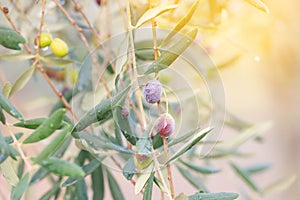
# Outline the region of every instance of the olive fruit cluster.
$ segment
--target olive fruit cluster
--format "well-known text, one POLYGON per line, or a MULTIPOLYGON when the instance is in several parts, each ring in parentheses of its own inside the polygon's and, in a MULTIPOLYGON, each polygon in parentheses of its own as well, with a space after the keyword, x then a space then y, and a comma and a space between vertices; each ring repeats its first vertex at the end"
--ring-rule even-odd
POLYGON ((63 57, 67 55, 69 51, 68 45, 61 39, 59 38, 52 39, 52 37, 50 33, 44 32, 40 34, 39 43, 39 47, 42 48, 49 46, 50 46, 51 50, 52 50, 53 54, 59 57, 63 57))
MULTIPOLYGON (((148 103, 152 104, 157 103, 160 101, 162 94, 162 92, 163 88, 161 83, 157 80, 151 80, 147 82, 144 89, 144 93, 145 99, 148 103)), ((174 131, 175 127, 175 121, 173 117, 170 114, 166 113, 165 113, 158 118, 155 129, 156 129, 156 132, 162 137, 167 137, 171 135, 174 131)))

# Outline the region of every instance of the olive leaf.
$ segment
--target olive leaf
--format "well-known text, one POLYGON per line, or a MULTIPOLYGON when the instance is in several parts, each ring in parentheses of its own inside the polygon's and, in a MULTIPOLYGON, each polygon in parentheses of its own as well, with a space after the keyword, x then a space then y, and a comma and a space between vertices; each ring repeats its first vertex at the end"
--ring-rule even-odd
POLYGON ((106 116, 109 115, 113 116, 112 115, 112 111, 113 109, 118 107, 120 103, 124 100, 131 87, 130 84, 129 86, 110 99, 106 99, 102 101, 93 108, 88 111, 77 123, 74 128, 72 132, 76 132, 84 130, 85 128, 94 123, 100 121, 104 119, 108 120, 110 118, 106 116))
POLYGON ((107 169, 106 172, 108 181, 111 194, 114 200, 123 200, 125 199, 121 190, 118 183, 117 182, 110 172, 107 169))
POLYGON ((14 83, 11 87, 11 89, 9 95, 10 96, 24 88, 25 86, 31 78, 35 70, 35 67, 36 63, 33 63, 25 72, 21 74, 21 75, 14 83))
POLYGON ((229 193, 221 192, 219 193, 199 193, 192 195, 188 197, 188 200, 233 200, 238 198, 239 196, 238 194, 234 193, 229 193))
POLYGON ((177 166, 177 168, 183 177, 192 185, 199 190, 207 192, 208 191, 207 189, 200 178, 196 176, 189 171, 179 166, 177 166))
POLYGON ((176 8, 179 6, 177 5, 169 5, 167 6, 159 6, 152 8, 149 9, 140 17, 135 26, 136 29, 148 21, 162 14, 163 13, 176 8))
POLYGON ((196 37, 198 31, 196 28, 186 34, 186 36, 182 36, 178 42, 169 48, 163 51, 161 55, 159 56, 157 60, 156 60, 150 65, 148 69, 144 74, 147 75, 156 72, 158 72, 169 67, 186 49, 190 46, 196 37))
POLYGON ((167 42, 178 32, 189 22, 193 15, 199 3, 199 0, 196 0, 191 7, 185 16, 182 17, 169 34, 165 37, 160 46, 165 46, 163 45, 167 42))
POLYGON ((93 171, 92 175, 91 173, 92 182, 93 196, 93 200, 103 200, 104 198, 104 177, 103 172, 102 165, 99 165, 99 167, 93 171))
POLYGON ((258 192, 260 192, 260 190, 257 186, 253 181, 250 176, 250 174, 246 173, 248 172, 241 169, 241 168, 232 162, 230 162, 230 165, 237 175, 239 175, 244 182, 251 188, 255 191, 258 192))
POLYGON ((11 195, 11 200, 20 200, 23 195, 23 194, 26 190, 29 184, 29 180, 30 178, 29 173, 26 173, 25 175, 19 182, 12 190, 11 195))
POLYGON ((152 192, 153 184, 154 176, 154 172, 152 172, 146 184, 145 191, 143 196, 143 200, 151 200, 152 198, 152 192))
MULTIPOLYGON (((82 168, 83 172, 84 170, 85 176, 89 175, 100 166, 100 161, 96 159, 92 159, 94 160, 91 160, 88 164, 83 166, 82 168)), ((77 178, 69 177, 65 182, 64 181, 62 185, 63 187, 65 186, 69 186, 74 184, 78 182, 79 180, 83 179, 83 177, 77 178)))
POLYGON ((20 120, 23 120, 23 118, 19 111, 13 106, 5 96, 1 93, 0 94, 0 105, 2 108, 4 110, 13 117, 20 120))
POLYGON ((202 139, 209 133, 214 129, 210 127, 208 127, 199 132, 189 141, 182 146, 178 151, 173 154, 165 164, 166 165, 170 163, 172 161, 176 159, 186 152, 196 144, 202 139))
POLYGON ((22 61, 31 59, 35 58, 35 55, 31 54, 23 54, 19 53, 21 54, 17 53, 19 54, 8 54, 0 55, 0 59, 11 61, 22 61))
POLYGON ((41 166, 51 172, 60 176, 67 176, 76 178, 85 176, 85 172, 82 169, 82 168, 77 165, 73 163, 67 162, 69 161, 59 159, 54 157, 51 157, 47 159, 42 161, 40 164, 41 166))
POLYGON ((23 144, 32 143, 37 142, 44 139, 48 137, 61 126, 66 110, 67 109, 61 108, 63 109, 60 109, 55 112, 46 120, 28 137, 23 141, 23 144))
POLYGON ((21 50, 20 46, 19 45, 20 43, 24 43, 26 42, 25 38, 15 31, 7 28, 1 27, 0 28, 0 45, 1 45, 7 48, 15 50, 21 50))
POLYGON ((266 13, 270 13, 270 11, 268 7, 269 6, 267 6, 260 0, 244 0, 253 6, 266 13))

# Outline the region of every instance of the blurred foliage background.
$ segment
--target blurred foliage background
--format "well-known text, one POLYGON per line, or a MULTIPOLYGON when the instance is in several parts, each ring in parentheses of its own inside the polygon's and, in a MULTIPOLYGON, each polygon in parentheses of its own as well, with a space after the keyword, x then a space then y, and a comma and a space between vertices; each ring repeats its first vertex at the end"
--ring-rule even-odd
MULTIPOLYGON (((248 143, 242 147, 244 151, 255 154, 252 159, 245 161, 239 159, 239 165, 256 162, 269 162, 274 166, 271 170, 260 176, 256 176, 254 180, 262 184, 275 180, 283 175, 300 175, 300 129, 299 125, 300 115, 300 42, 299 38, 300 32, 300 1, 296 0, 283 1, 275 0, 263 1, 269 8, 269 14, 261 11, 242 0, 216 0, 218 6, 213 15, 209 12, 209 5, 207 0, 201 0, 195 15, 189 25, 199 27, 200 34, 197 40, 207 51, 215 63, 219 66, 226 97, 226 108, 231 112, 252 123, 272 121, 272 128, 265 133, 263 145, 254 143, 248 143)), ((121 17, 112 15, 112 25, 110 30, 104 29, 108 19, 98 13, 107 12, 105 7, 98 8, 94 1, 82 1, 90 18, 99 25, 103 38, 122 32, 121 17)), ((207 180, 209 187, 213 190, 223 190, 234 191, 239 187, 240 181, 233 178, 233 174, 216 174, 207 180)), ((263 199, 277 200, 288 199, 300 199, 300 181, 299 176, 293 184, 263 199)), ((170 28, 186 11, 194 1, 188 0, 182 0, 177 3, 183 4, 174 16, 164 16, 158 19, 158 27, 165 28, 170 28)), ((14 73, 17 68, 12 61, 9 66, 0 65, 0 79, 1 87, 5 82, 6 78, 13 81, 18 75, 14 73), (8 76, 3 78, 4 70, 8 76)), ((143 11, 143 7, 149 2, 140 0, 132 0, 137 10, 143 11)), ((21 105, 26 96, 23 92, 12 98, 16 103, 21 105)), ((183 184, 175 186, 179 194, 181 187, 188 187, 185 182, 175 175, 176 182, 183 184)), ((24 29, 25 37, 36 31, 35 27, 27 25, 24 29)), ((124 191, 130 191, 130 186, 122 178, 121 182, 124 191)), ((114 8, 115 1, 107 0, 106 4, 111 6, 111 13, 118 9, 114 8)), ((232 133, 226 128, 221 139, 225 140, 232 133)), ((13 14, 15 8, 6 0, 0 0, 1 4, 10 4, 9 8, 13 14)), ((28 17, 34 18, 40 13, 34 8, 28 17)), ((6 191, 5 185, 0 178, 0 191, 6 191)), ((48 23, 48 29, 53 30, 61 28, 48 23)), ((4 17, 0 15, 0 24, 6 24, 4 17)), ((67 39, 71 42, 76 43, 72 35, 67 39)), ((61 17, 57 15, 53 20, 53 24, 61 17)), ((35 115, 40 112, 36 106, 36 110, 31 114, 35 115)), ((175 1, 161 1, 162 5, 175 1)), ((185 191, 193 192, 193 188, 185 188, 185 191)), ((35 101, 30 105, 37 105, 35 101)), ((220 162, 220 167, 225 164, 220 162)), ((4 52, 1 47, 0 53, 4 52)))

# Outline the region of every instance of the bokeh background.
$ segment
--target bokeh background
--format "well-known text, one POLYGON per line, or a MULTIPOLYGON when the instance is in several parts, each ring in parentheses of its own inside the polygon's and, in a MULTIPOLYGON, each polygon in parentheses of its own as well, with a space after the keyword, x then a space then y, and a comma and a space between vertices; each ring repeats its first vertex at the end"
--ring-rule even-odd
MULTIPOLYGON (((299 124, 300 118, 300 11, 300 0, 290 0, 286 1, 274 0, 264 1, 270 10, 269 14, 260 11, 241 0, 230 0, 228 4, 229 13, 221 13, 225 19, 218 32, 203 31, 200 41, 202 45, 208 47, 212 60, 218 63, 238 54, 240 59, 219 70, 222 79, 225 92, 226 109, 245 120, 255 124, 270 121, 273 126, 263 134, 264 141, 261 145, 254 142, 246 143, 242 148, 244 152, 254 153, 252 158, 238 161, 241 166, 249 164, 268 162, 272 164, 272 169, 254 178, 258 184, 263 186, 286 175, 297 175, 296 180, 284 190, 261 197, 255 196, 255 199, 278 200, 295 200, 300 198, 300 144, 300 128, 299 124)), ((229 166, 223 162, 219 162, 220 167, 226 172, 211 176, 206 180, 211 191, 236 191, 242 183, 235 175, 225 169, 229 166)), ((194 193, 196 191, 176 173, 175 178, 176 192, 194 193)), ((130 199, 138 199, 141 197, 134 197, 134 190, 131 185, 122 178, 119 179, 122 189, 130 199)), ((7 186, 1 176, 0 181, 0 199, 7 199, 9 195, 7 186)), ((7 66, 2 65, 0 60, 1 73, 8 72, 7 78, 13 81, 17 75, 7 66)), ((14 102, 21 106, 26 97, 22 92, 13 98, 14 102)), ((231 135, 231 129, 224 129, 222 136, 224 140, 231 135)), ((91 6, 84 8, 98 11, 93 2, 85 4, 91 6)), ((4 74, 0 75, 1 88, 5 84, 4 74)), ((0 24, 6 24, 5 19, 0 14, 0 24)), ((7 4, 9 0, 0 0, 2 4, 7 4)), ((117 33, 116 26, 111 30, 117 33)), ((109 192, 105 196, 110 199, 109 192)), ((145 3, 144 0, 137 3, 145 3)), ((164 27, 165 23, 160 25, 164 27)), ((118 177, 118 171, 115 176, 118 177)))

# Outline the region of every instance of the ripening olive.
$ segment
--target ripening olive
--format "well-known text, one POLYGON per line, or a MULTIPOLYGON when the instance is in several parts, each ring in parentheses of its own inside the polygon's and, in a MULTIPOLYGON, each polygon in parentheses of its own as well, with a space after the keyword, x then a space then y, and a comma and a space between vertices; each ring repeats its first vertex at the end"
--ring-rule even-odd
POLYGON ((62 40, 58 38, 55 38, 51 43, 50 47, 52 51, 55 55, 59 57, 63 57, 68 54, 69 50, 68 45, 62 40))

